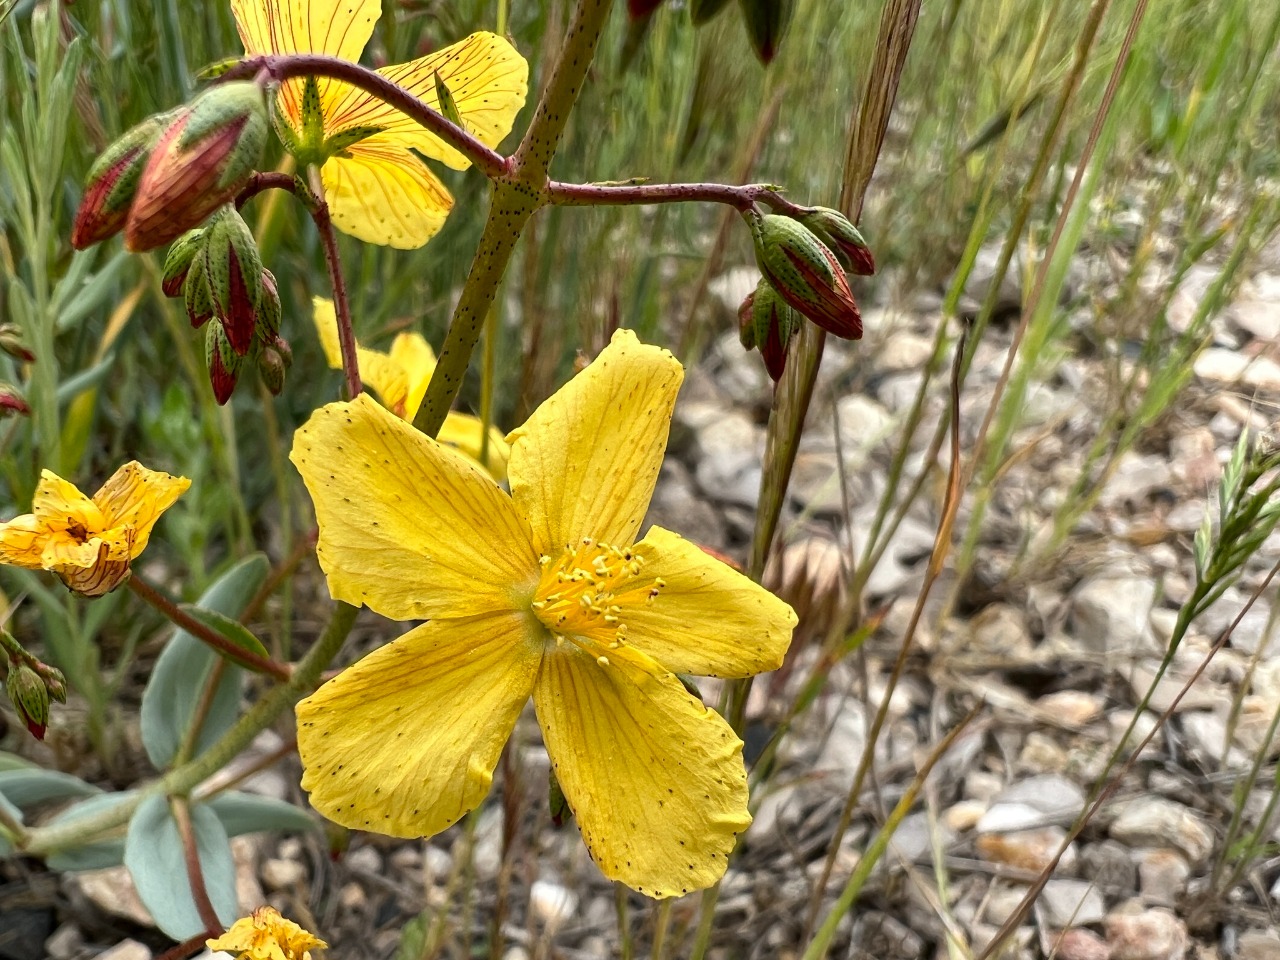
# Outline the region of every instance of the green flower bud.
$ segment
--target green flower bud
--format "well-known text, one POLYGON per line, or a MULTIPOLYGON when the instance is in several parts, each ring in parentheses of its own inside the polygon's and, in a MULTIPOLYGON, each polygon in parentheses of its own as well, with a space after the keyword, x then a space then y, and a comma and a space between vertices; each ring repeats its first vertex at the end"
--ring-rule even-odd
POLYGON ((767 66, 775 56, 779 45, 790 24, 794 11, 794 0, 740 0, 743 16, 749 39, 760 60, 767 66))
POLYGON ((245 356, 253 344, 257 316, 263 288, 262 280, 263 270, 259 253, 250 229, 238 212, 229 205, 221 209, 210 222, 203 250, 204 275, 216 315, 222 320, 228 340, 237 354, 245 356))
POLYGON ((763 277, 756 288, 744 301, 739 310, 740 337, 746 349, 759 349, 770 377, 776 383, 782 375, 790 342, 799 327, 800 317, 777 293, 763 277))
POLYGON ((16 360, 28 363, 34 362, 36 358, 27 346, 20 330, 14 323, 0 323, 0 350, 16 360))
POLYGON ((276 280, 272 272, 264 269, 261 275, 262 292, 257 315, 256 334, 262 340, 268 343, 279 334, 282 315, 282 310, 276 280))
POLYGON ((273 396, 279 396, 283 391, 287 370, 284 360, 279 352, 271 344, 262 348, 258 356, 257 363, 258 372, 264 384, 273 396))
POLYGON ((727 0, 690 0, 689 6, 691 19, 695 26, 699 26, 707 22, 719 13, 727 3, 727 0))
POLYGON ((35 670, 25 662, 10 661, 9 669, 6 681, 6 690, 15 709, 33 736, 40 740, 44 739, 50 712, 50 701, 49 692, 45 682, 35 670))
POLYGON ((143 172, 126 225, 126 248, 136 252, 152 249, 170 241, 199 224, 243 189, 261 159, 268 132, 267 110, 261 89, 251 81, 218 85, 200 95, 193 103, 181 109, 160 137, 143 172))
POLYGON ((205 231, 202 227, 186 232, 175 240, 167 252, 164 264, 162 278, 162 289, 167 297, 176 297, 181 294, 191 265, 202 249, 205 237, 205 231))
POLYGON ((843 267, 857 275, 868 276, 875 273, 874 257, 858 229, 840 211, 826 207, 814 207, 797 219, 833 252, 843 267))
POLYGON ((124 228, 141 178, 156 143, 173 116, 173 112, 151 116, 132 128, 110 145, 95 162, 88 173, 84 193, 72 227, 71 242, 76 249, 84 249, 114 235, 124 228))
POLYGON ((235 388, 243 361, 242 356, 233 349, 222 322, 217 319, 210 321, 206 330, 205 358, 215 399, 219 405, 225 405, 230 398, 235 388))
POLYGON ((192 327, 197 330, 214 315, 214 306, 205 277, 205 268, 203 256, 193 258, 183 285, 184 302, 187 314, 192 327))
POLYGON ((761 215, 752 211, 746 214, 754 238, 757 263, 764 277, 787 304, 819 326, 836 336, 848 339, 859 339, 863 335, 860 315, 842 268, 834 254, 803 225, 788 217, 777 215, 761 215))

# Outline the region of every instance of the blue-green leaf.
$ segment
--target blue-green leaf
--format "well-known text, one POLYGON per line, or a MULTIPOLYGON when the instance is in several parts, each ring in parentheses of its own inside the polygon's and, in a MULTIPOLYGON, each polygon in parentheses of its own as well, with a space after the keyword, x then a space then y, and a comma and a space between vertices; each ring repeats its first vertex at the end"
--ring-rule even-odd
POLYGON ((213 798, 204 804, 216 814, 229 836, 272 830, 303 831, 320 829, 320 823, 304 810, 293 804, 272 798, 235 791, 228 791, 213 798))
MULTIPOLYGON (((121 836, 95 841, 82 845, 55 851, 45 858, 46 865, 52 870, 59 871, 91 870, 117 866, 123 863, 124 840, 121 836)), ((76 822, 133 801, 137 791, 99 794, 67 807, 49 821, 49 825, 63 825, 76 822)))
POLYGON ((0 795, 19 808, 28 809, 44 803, 75 797, 86 797, 98 795, 102 792, 99 788, 69 774, 38 768, 0 770, 0 795))

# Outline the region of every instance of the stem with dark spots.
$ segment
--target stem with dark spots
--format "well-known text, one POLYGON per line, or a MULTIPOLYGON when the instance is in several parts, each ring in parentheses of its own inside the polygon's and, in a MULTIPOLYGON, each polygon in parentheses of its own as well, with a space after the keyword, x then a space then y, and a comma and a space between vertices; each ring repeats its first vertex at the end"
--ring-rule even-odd
POLYGON ((357 350, 349 304, 335 232, 331 221, 329 209, 323 193, 323 186, 318 170, 313 167, 308 170, 311 190, 307 205, 320 236, 324 252, 326 267, 330 278, 348 399, 353 400, 361 394, 363 389, 359 368, 357 350))
POLYGON ((740 210, 749 210, 759 203, 764 203, 779 213, 795 217, 807 212, 809 208, 789 202, 781 195, 777 186, 769 184, 730 185, 715 183, 666 183, 660 184, 630 183, 601 183, 573 184, 550 181, 547 188, 548 203, 561 206, 639 205, 679 202, 713 202, 731 205, 740 210))

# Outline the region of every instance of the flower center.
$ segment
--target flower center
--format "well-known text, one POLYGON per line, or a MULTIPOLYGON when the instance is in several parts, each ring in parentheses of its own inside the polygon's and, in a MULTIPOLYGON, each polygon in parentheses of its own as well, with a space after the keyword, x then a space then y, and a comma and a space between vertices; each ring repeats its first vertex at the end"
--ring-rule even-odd
POLYGON ((643 559, 630 548, 620 548, 584 537, 577 545, 568 545, 557 559, 546 555, 541 558, 542 571, 532 605, 535 616, 558 637, 575 637, 615 647, 622 643, 625 635, 625 615, 627 608, 654 601, 665 584, 660 578, 642 578, 643 559))

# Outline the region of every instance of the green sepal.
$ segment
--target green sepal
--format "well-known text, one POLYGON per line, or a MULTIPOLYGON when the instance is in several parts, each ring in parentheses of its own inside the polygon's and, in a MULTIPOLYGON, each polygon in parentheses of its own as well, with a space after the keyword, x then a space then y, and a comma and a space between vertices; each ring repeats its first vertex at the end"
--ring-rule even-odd
POLYGON ((342 131, 325 141, 321 152, 326 158, 334 155, 343 156, 348 149, 355 144, 376 134, 382 132, 384 128, 374 125, 354 127, 342 131))
POLYGON ((434 85, 441 114, 457 127, 464 128, 463 121, 455 99, 437 69, 434 73, 434 85))

